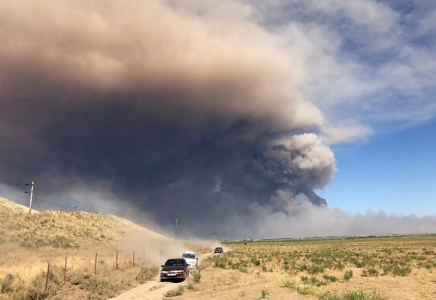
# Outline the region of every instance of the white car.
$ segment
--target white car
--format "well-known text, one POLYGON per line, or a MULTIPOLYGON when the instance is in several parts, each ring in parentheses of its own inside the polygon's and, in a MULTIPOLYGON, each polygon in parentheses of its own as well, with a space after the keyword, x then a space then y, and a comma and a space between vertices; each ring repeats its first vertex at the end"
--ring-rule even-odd
POLYGON ((198 258, 196 252, 191 251, 187 251, 182 254, 181 258, 184 258, 188 264, 190 269, 196 268, 196 267, 198 263, 198 258))

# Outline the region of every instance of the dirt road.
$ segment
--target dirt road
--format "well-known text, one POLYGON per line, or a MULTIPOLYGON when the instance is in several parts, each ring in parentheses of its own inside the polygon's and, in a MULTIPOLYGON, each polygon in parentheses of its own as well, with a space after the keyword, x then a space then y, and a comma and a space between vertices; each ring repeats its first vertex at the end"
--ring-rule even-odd
MULTIPOLYGON (((161 300, 164 294, 169 291, 177 288, 177 286, 185 284, 185 282, 160 282, 160 278, 158 274, 155 280, 148 282, 130 290, 112 299, 117 300, 161 300)), ((202 260, 212 255, 211 253, 209 254, 199 255, 199 264, 201 264, 202 260)))
POLYGON ((124 293, 112 299, 117 300, 161 300, 163 296, 166 292, 176 288, 179 284, 184 284, 184 282, 159 282, 159 277, 157 277, 156 280, 148 282, 135 288, 124 293))

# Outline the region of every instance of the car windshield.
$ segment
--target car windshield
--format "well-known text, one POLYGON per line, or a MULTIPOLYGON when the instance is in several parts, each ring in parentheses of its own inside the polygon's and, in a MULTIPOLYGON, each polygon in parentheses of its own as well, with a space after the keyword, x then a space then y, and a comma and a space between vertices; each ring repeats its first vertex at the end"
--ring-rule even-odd
POLYGON ((181 260, 171 259, 166 261, 165 266, 184 266, 185 264, 185 260, 181 260))
POLYGON ((193 259, 195 259, 195 254, 189 253, 183 253, 182 256, 182 258, 193 259))

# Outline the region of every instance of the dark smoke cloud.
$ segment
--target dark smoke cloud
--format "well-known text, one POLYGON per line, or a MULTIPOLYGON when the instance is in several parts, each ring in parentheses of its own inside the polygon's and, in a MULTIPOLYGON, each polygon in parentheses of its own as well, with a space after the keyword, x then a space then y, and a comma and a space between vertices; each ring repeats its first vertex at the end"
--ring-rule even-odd
POLYGON ((319 111, 301 98, 298 88, 304 78, 298 58, 298 50, 282 48, 280 38, 268 33, 249 20, 249 12, 226 19, 220 18, 224 11, 209 20, 203 16, 214 11, 203 5, 190 7, 194 2, 177 3, 152 1, 76 1, 72 3, 61 1, 48 1, 41 5, 28 1, 4 1, 1 6, 0 87, 0 147, 2 177, 34 178, 41 188, 53 189, 74 196, 95 195, 95 190, 104 189, 103 195, 132 202, 142 210, 154 212, 166 221, 176 217, 203 221, 214 215, 219 218, 236 208, 243 211, 250 202, 266 203, 281 190, 287 191, 290 201, 299 194, 305 194, 313 203, 325 205, 325 201, 313 194, 313 188, 320 188, 330 181, 335 170, 333 154, 313 135, 295 135, 319 126, 323 120, 319 111), (201 7, 203 14, 194 13, 201 7))
POLYGON ((249 226, 250 221, 260 217, 267 223, 278 216, 301 219, 301 212, 326 210, 326 201, 315 194, 313 190, 322 188, 331 181, 336 170, 334 155, 320 140, 315 133, 322 124, 322 116, 319 110, 300 96, 299 88, 306 81, 301 50, 287 46, 280 37, 266 31, 252 21, 255 12, 251 7, 233 2, 173 1, 46 1, 42 4, 31 1, 17 1, 5 0, 0 3, 0 176, 5 180, 35 180, 39 189, 103 205, 122 205, 154 217, 159 224, 170 224, 176 217, 195 234, 209 234, 220 227, 229 237, 245 234, 266 235, 275 230, 268 226, 249 226))

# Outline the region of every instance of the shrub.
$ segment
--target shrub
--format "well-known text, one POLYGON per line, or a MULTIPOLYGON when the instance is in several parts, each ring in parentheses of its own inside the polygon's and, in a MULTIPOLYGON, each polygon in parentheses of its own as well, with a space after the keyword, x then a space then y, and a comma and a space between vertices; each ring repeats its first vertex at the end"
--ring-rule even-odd
POLYGON ((317 265, 315 264, 311 266, 308 270, 309 274, 325 273, 324 272, 324 266, 320 265, 317 265))
POLYGON ((323 278, 326 280, 333 282, 335 282, 339 280, 338 278, 334 276, 324 275, 323 274, 323 278))
POLYGON ((411 272, 411 268, 406 266, 407 267, 403 267, 395 266, 393 269, 392 273, 396 276, 406 276, 410 274, 411 272))
POLYGON ((383 273, 380 275, 386 275, 390 273, 393 269, 393 265, 385 265, 381 268, 383 269, 383 273))
POLYGON ((1 293, 8 293, 13 291, 12 284, 14 277, 12 274, 8 273, 5 277, 1 279, 1 293))
POLYGON ((308 268, 306 264, 304 264, 300 266, 299 271, 301 271, 302 272, 307 270, 308 268))
POLYGON ((349 281, 353 276, 353 271, 351 270, 349 270, 345 272, 343 277, 345 281, 349 281))
POLYGON ((199 283, 201 279, 201 274, 199 270, 196 270, 191 273, 193 273, 192 276, 193 274, 193 279, 195 283, 199 283))
POLYGON ((320 286, 327 285, 327 282, 320 281, 315 277, 311 277, 310 280, 310 284, 314 285, 318 287, 320 286))
POLYGON ((136 281, 141 284, 142 284, 154 278, 158 272, 158 268, 154 266, 155 267, 151 267, 141 266, 137 275, 136 276, 136 281))
POLYGON ((265 298, 268 294, 269 296, 269 292, 266 290, 262 290, 261 292, 262 298, 265 298))
POLYGON ((171 297, 180 296, 182 295, 184 291, 184 287, 180 285, 181 286, 179 286, 175 289, 168 291, 163 295, 166 297, 171 297))
POLYGON ((382 297, 375 292, 367 292, 361 289, 360 290, 352 291, 346 293, 341 295, 333 294, 331 292, 327 292, 319 296, 318 300, 388 300, 388 298, 382 297))
POLYGON ((312 294, 313 293, 311 288, 310 285, 303 285, 305 286, 301 286, 297 287, 297 293, 305 295, 310 294, 312 294))
POLYGON ((256 266, 259 266, 261 262, 259 262, 261 261, 253 257, 250 259, 251 263, 252 263, 256 266))
POLYGON ((295 288, 295 282, 292 282, 288 280, 286 281, 282 281, 280 285, 280 287, 287 288, 295 289, 293 288, 295 288))
POLYGON ((379 271, 374 268, 371 268, 367 269, 363 269, 363 271, 362 276, 365 277, 369 277, 367 276, 374 277, 378 277, 379 275, 379 271))

